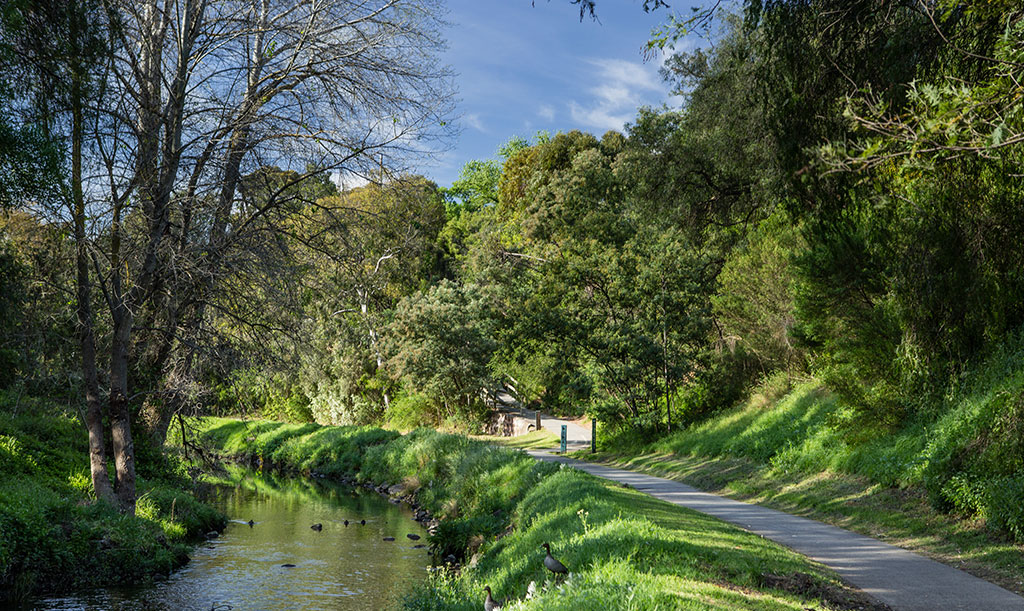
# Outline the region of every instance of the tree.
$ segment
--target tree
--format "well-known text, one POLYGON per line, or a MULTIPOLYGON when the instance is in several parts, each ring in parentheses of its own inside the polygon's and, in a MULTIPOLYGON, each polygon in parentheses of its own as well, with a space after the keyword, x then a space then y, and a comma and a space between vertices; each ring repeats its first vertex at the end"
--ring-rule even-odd
POLYGON ((321 201, 322 214, 329 214, 335 231, 324 233, 322 245, 309 253, 310 274, 318 289, 319 297, 311 308, 312 333, 321 349, 303 360, 303 377, 313 402, 313 413, 319 421, 335 423, 364 423, 377 420, 388 407, 393 393, 387 380, 384 345, 387 323, 399 301, 440 277, 437 237, 445 218, 444 203, 436 185, 420 176, 406 176, 380 184, 371 184, 321 201))
MULTIPOLYGON (((135 356, 149 352, 148 366, 161 384, 136 390, 172 399, 157 402, 157 409, 175 411, 181 405, 170 382, 194 376, 194 356, 212 310, 225 314, 224 294, 238 288, 227 281, 240 266, 259 266, 273 250, 266 247, 294 210, 294 186, 327 171, 370 175, 383 165, 396 166, 410 153, 421 154, 444 139, 450 102, 447 73, 435 61, 441 44, 433 1, 389 1, 372 6, 349 0, 294 4, 272 1, 213 2, 186 0, 151 2, 106 2, 91 15, 106 38, 101 62, 85 67, 85 52, 60 55, 71 76, 69 102, 55 111, 72 133, 70 210, 51 207, 50 213, 74 226, 78 246, 79 302, 85 376, 91 415, 90 438, 101 443, 99 379, 95 372, 95 326, 90 308, 93 285, 101 289, 103 312, 110 322, 107 407, 113 435, 119 505, 127 512, 134 508, 134 462, 130 424, 131 374, 142 381, 135 356), (298 172, 268 194, 252 195, 243 189, 244 177, 269 164, 298 172), (149 331, 144 345, 137 345, 140 328, 149 331)), ((84 49, 81 20, 67 19, 68 41, 84 49)), ((105 469, 94 463, 94 484, 100 497, 105 469)), ((160 438, 169 420, 166 411, 154 420, 160 438)))
POLYGON ((389 364, 393 375, 403 380, 415 391, 429 396, 439 408, 439 421, 445 418, 465 418, 481 408, 483 395, 491 385, 490 361, 496 347, 493 330, 493 320, 486 295, 480 288, 472 285, 460 286, 443 279, 440 283, 421 293, 406 298, 397 307, 394 319, 387 329, 389 364))

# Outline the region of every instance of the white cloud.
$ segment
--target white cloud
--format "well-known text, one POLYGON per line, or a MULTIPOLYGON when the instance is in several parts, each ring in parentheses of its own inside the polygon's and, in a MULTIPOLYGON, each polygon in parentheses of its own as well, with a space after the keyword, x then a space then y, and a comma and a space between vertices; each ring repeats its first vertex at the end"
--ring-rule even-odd
POLYGON ((594 67, 592 77, 599 83, 586 91, 593 97, 590 101, 582 103, 574 100, 569 103, 569 108, 572 119, 585 126, 602 130, 622 130, 625 123, 635 118, 636 112, 639 106, 657 104, 664 100, 668 93, 667 89, 662 82, 654 65, 617 59, 591 59, 586 62, 594 67))
POLYGON ((547 104, 541 104, 537 111, 537 115, 544 119, 548 121, 554 120, 555 116, 555 108, 547 104))
POLYGON ((487 133, 487 130, 483 124, 482 120, 480 118, 479 114, 475 113, 472 113, 465 116, 464 120, 469 126, 483 133, 487 133))
POLYGON ((369 179, 362 175, 349 172, 332 172, 332 179, 335 184, 340 190, 345 191, 355 189, 369 184, 369 179))

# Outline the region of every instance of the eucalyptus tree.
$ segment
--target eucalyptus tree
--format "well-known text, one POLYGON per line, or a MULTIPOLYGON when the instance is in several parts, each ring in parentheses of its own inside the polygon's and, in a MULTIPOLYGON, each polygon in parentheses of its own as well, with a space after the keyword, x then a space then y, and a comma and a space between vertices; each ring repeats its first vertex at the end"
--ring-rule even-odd
POLYGON ((129 377, 143 355, 154 381, 171 382, 191 376, 210 310, 222 307, 225 291, 247 290, 224 281, 240 268, 259 269, 275 251, 266 247, 295 209, 294 186, 324 172, 363 175, 401 166, 413 155, 428 155, 444 146, 451 103, 450 77, 436 57, 443 46, 439 4, 431 0, 302 0, 146 0, 141 2, 109 0, 67 22, 72 42, 86 22, 106 44, 86 71, 75 54, 64 55, 72 89, 54 124, 70 133, 72 154, 68 196, 35 204, 40 213, 73 226, 78 249, 78 291, 94 487, 100 497, 109 497, 102 441, 104 437, 100 383, 108 385, 106 404, 114 450, 117 502, 125 512, 134 510, 135 480, 131 401, 148 394, 153 408, 152 429, 161 438, 177 406, 173 385, 134 388, 129 377), (244 177, 269 164, 296 171, 280 186, 255 198, 243 189, 244 177), (108 347, 105 378, 100 380, 96 346, 108 347), (109 325, 109 336, 98 343, 95 333, 109 325), (97 290, 102 308, 89 312, 97 290))
POLYGON ((318 421, 339 424, 364 423, 378 419, 391 402, 391 386, 385 373, 386 355, 383 347, 386 326, 399 300, 425 287, 438 278, 440 253, 435 240, 445 221, 444 201, 436 185, 420 176, 403 176, 345 191, 321 201, 322 214, 329 214, 334 231, 322 233, 309 253, 309 277, 317 286, 317 297, 311 301, 308 331, 318 349, 303 358, 302 378, 312 402, 313 412, 318 421))

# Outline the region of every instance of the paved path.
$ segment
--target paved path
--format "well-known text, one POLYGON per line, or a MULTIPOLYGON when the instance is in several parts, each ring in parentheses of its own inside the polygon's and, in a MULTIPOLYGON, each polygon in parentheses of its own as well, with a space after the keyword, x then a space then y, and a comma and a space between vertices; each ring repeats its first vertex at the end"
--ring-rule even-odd
MULTIPOLYGON (((576 450, 590 447, 592 430, 588 427, 581 426, 572 421, 559 419, 541 412, 541 428, 548 430, 557 435, 561 436, 561 425, 567 425, 567 450, 576 450)), ((538 412, 522 407, 512 395, 505 391, 498 391, 495 396, 498 404, 526 419, 534 421, 538 412)))
POLYGON ((1000 587, 956 569, 910 552, 855 533, 807 519, 703 492, 679 482, 554 455, 547 451, 529 451, 536 459, 566 463, 591 474, 628 485, 657 498, 711 515, 787 546, 833 569, 849 583, 897 611, 928 611, 959 610, 982 611, 1024 610, 1024 599, 1000 587))

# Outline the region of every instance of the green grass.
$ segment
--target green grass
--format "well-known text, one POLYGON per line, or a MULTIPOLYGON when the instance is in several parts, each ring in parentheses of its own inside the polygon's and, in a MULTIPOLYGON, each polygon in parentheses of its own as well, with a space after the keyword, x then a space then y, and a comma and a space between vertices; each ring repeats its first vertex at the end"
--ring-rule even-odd
POLYGON ((167 573, 187 560, 190 542, 200 539, 207 531, 223 528, 225 517, 181 490, 189 487, 188 481, 172 472, 172 463, 139 465, 137 516, 126 516, 92 498, 88 468, 87 437, 84 428, 72 418, 46 415, 35 410, 15 416, 0 411, 0 600, 20 599, 36 592, 61 592, 90 586, 137 583, 167 573))
POLYGON ((559 436, 547 430, 540 430, 517 436, 492 436, 488 435, 472 436, 472 438, 482 441, 496 444, 511 448, 522 449, 548 449, 558 447, 560 440, 559 436))
MULTIPOLYGON (((702 489, 830 523, 904 547, 965 570, 1017 592, 1024 594, 1024 547, 1004 525, 1018 518, 1024 504, 1011 498, 998 506, 1006 516, 993 521, 992 510, 999 497, 985 492, 1000 468, 979 466, 985 457, 963 452, 968 447, 982 454, 1002 428, 986 435, 984 423, 995 421, 993 402, 1000 406, 1024 385, 1020 360, 1003 355, 996 360, 1004 366, 985 369, 986 374, 951 394, 939 416, 930 423, 924 420, 901 429, 857 437, 849 428, 851 413, 815 381, 806 381, 791 388, 777 379, 770 381, 741 406, 669 436, 646 444, 620 439, 611 451, 576 456, 682 481, 702 489), (951 482, 964 481, 966 500, 958 505, 942 497, 951 482)), ((1013 451, 1004 453, 1003 460, 1013 460, 1013 451)), ((1008 410, 999 412, 1005 422, 1008 410)), ((991 449, 987 460, 995 462, 991 449)))
MULTIPOLYGON (((596 605, 609 609, 788 609, 821 608, 823 598, 839 604, 850 596, 832 573, 787 549, 715 519, 656 500, 648 496, 551 463, 538 462, 522 452, 463 437, 419 429, 401 437, 391 432, 357 427, 313 427, 207 419, 200 439, 215 452, 268 461, 287 470, 355 475, 360 480, 401 486, 442 521, 432 541, 442 557, 450 553, 466 561, 462 572, 436 574, 406 598, 407 609, 479 609, 483 600, 483 585, 490 585, 499 597, 523 598, 531 581, 539 585, 538 597, 512 606, 523 609, 578 609, 596 605), (561 584, 551 583, 542 564, 544 553, 539 545, 550 541, 558 557, 574 572, 572 578, 561 584)), ((546 440, 540 434, 527 444, 546 440)))

